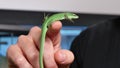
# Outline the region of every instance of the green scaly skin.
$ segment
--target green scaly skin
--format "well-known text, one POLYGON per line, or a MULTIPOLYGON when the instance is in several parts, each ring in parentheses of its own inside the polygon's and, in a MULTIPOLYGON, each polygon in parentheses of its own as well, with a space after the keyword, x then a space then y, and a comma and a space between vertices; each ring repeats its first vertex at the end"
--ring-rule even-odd
POLYGON ((55 21, 67 19, 71 21, 73 20, 71 19, 78 19, 79 18, 76 14, 72 13, 59 13, 55 14, 49 17, 46 17, 44 23, 42 25, 42 31, 40 41, 40 51, 39 58, 40 68, 44 68, 43 59, 43 57, 44 45, 47 29, 48 31, 48 27, 55 21))

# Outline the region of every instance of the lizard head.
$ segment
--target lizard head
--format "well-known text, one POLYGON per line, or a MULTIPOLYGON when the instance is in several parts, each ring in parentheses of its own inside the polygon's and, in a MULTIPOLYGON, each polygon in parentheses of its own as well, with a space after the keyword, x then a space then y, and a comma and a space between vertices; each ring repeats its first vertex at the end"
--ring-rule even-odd
POLYGON ((73 13, 65 13, 65 17, 66 19, 71 21, 72 22, 74 21, 71 19, 78 19, 79 17, 79 16, 73 13))
POLYGON ((65 15, 66 19, 72 20, 73 19, 78 19, 79 17, 79 16, 73 13, 66 13, 65 15))

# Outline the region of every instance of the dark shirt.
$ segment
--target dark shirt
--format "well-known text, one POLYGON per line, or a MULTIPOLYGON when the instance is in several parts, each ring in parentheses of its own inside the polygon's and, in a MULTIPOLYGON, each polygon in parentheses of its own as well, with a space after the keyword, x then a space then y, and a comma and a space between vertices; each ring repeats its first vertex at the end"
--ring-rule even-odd
POLYGON ((90 27, 84 31, 78 36, 77 36, 73 42, 71 47, 71 51, 73 52, 75 56, 75 60, 74 61, 71 65, 71 68, 120 68, 120 17, 119 19, 111 20, 108 21, 103 23, 100 23, 96 25, 94 25, 90 27))

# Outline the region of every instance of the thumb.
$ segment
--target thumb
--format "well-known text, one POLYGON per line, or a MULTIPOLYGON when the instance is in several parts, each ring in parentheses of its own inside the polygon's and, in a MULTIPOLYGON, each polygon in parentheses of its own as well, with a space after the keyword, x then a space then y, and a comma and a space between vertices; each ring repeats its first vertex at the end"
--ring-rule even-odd
POLYGON ((55 55, 55 59, 59 67, 60 68, 69 68, 70 64, 73 62, 74 58, 74 56, 72 52, 68 50, 59 50, 57 51, 56 51, 55 55))

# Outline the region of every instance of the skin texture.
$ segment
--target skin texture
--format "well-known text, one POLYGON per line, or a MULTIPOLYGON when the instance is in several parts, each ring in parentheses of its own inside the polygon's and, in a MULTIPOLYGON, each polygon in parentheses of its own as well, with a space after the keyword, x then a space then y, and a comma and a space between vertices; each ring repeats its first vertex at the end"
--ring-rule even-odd
MULTIPOLYGON (((14 44, 9 47, 7 51, 7 57, 9 65, 9 68, 38 68, 40 67, 39 62, 39 54, 40 46, 39 48, 41 33, 41 28, 37 26, 33 26, 35 27, 32 27, 27 35, 21 35, 18 37, 18 41, 14 44)), ((74 57, 73 53, 69 50, 67 50, 61 49, 61 36, 60 31, 62 27, 62 23, 59 21, 55 21, 54 24, 53 22, 47 32, 45 41, 44 50, 44 54, 43 52, 44 56, 43 55, 44 63, 44 67, 47 68, 69 68, 70 64, 73 62, 74 58, 74 57)))
POLYGON ((44 22, 42 26, 42 31, 40 41, 40 51, 39 58, 40 68, 44 68, 43 59, 43 57, 44 45, 45 41, 46 33, 49 27, 52 23, 56 21, 61 20, 67 19, 71 21, 73 19, 77 19, 78 17, 76 14, 72 13, 57 13, 59 14, 55 14, 49 17, 46 17, 44 22))

